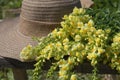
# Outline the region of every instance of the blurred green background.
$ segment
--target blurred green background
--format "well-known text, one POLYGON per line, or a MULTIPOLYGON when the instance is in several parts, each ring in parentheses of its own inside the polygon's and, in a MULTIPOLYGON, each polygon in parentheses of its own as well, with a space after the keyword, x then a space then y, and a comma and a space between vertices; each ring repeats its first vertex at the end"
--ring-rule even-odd
POLYGON ((9 16, 14 16, 11 14, 18 14, 20 10, 19 8, 21 7, 22 0, 0 0, 0 19, 2 19, 8 16, 9 13, 9 16))

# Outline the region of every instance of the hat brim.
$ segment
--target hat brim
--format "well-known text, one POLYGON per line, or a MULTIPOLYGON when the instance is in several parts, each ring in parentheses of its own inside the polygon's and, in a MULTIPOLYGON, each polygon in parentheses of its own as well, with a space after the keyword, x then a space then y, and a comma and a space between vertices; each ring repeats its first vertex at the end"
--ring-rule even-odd
POLYGON ((20 53, 23 48, 27 45, 29 44, 34 45, 37 43, 30 38, 32 37, 25 36, 18 31, 18 26, 17 26, 19 21, 19 17, 16 18, 4 20, 1 22, 0 23, 0 56, 9 58, 19 60, 21 61, 20 57, 20 53))
POLYGON ((92 6, 94 4, 92 0, 80 0, 81 4, 83 8, 88 8, 92 6))

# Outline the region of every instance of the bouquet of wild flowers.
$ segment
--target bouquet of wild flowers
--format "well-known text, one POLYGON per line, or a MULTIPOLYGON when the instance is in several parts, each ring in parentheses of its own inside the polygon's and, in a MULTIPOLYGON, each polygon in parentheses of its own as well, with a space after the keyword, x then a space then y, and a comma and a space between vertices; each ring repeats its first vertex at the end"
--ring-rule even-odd
POLYGON ((94 22, 94 17, 90 16, 87 12, 86 14, 86 9, 81 9, 83 8, 77 9, 79 8, 74 8, 73 12, 71 14, 67 15, 64 16, 64 21, 61 22, 61 28, 57 28, 53 31, 47 36, 41 39, 38 38, 38 45, 34 47, 33 47, 30 45, 29 45, 23 49, 20 55, 21 58, 26 61, 27 60, 35 60, 38 62, 35 64, 34 75, 34 80, 38 80, 38 77, 42 70, 42 68, 41 68, 47 60, 51 60, 52 57, 54 60, 52 63, 52 65, 48 71, 48 77, 52 76, 52 73, 57 69, 55 68, 59 68, 58 76, 59 74, 59 80, 77 80, 77 75, 72 71, 74 68, 74 66, 84 63, 86 60, 89 61, 94 68, 93 73, 94 71, 93 80, 95 80, 97 79, 96 75, 97 69, 96 65, 100 63, 99 62, 109 65, 113 68, 116 68, 116 70, 120 71, 120 33, 118 32, 111 36, 109 36, 111 33, 111 28, 102 29, 98 28, 95 27, 99 25, 96 25, 94 22), (109 43, 111 44, 108 44, 109 38, 111 40, 109 43), (66 59, 63 57, 68 56, 66 59))

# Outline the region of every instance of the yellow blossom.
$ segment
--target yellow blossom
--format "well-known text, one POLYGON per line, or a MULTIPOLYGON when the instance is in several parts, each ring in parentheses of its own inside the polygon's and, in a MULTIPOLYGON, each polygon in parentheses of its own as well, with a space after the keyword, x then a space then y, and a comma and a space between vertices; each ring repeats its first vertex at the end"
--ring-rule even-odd
POLYGON ((71 15, 69 15, 69 20, 72 20, 73 16, 71 15))
POLYGON ((52 50, 50 51, 49 52, 47 56, 48 61, 51 57, 52 55, 52 50))
POLYGON ((68 51, 67 50, 69 49, 69 46, 68 45, 64 45, 64 50, 68 51))
POLYGON ((81 34, 85 35, 87 32, 87 30, 85 29, 81 29, 80 32, 81 34))
POLYGON ((79 57, 81 54, 78 52, 76 52, 76 57, 79 57))
POLYGON ((35 59, 36 55, 31 52, 32 50, 32 45, 29 45, 24 48, 22 50, 20 54, 20 58, 24 61, 28 61, 33 60, 35 59))
POLYGON ((87 57, 89 60, 94 59, 97 57, 96 53, 89 53, 87 57))
POLYGON ((62 66, 61 70, 65 71, 69 69, 69 65, 67 64, 66 64, 62 66))
POLYGON ((60 37, 62 37, 63 33, 64 32, 59 31, 58 33, 57 31, 57 36, 60 37))
POLYGON ((110 33, 111 31, 111 29, 106 29, 106 31, 105 29, 106 33, 110 33))
POLYGON ((57 47, 61 47, 63 45, 59 42, 57 42, 56 45, 57 47))
POLYGON ((99 48, 98 49, 98 53, 100 53, 100 54, 105 52, 105 49, 99 48))
POLYGON ((89 20, 88 25, 88 27, 92 27, 94 24, 93 20, 89 20))
POLYGON ((73 64, 74 62, 74 58, 68 58, 68 64, 73 64))
POLYGON ((79 48, 75 45, 73 45, 71 51, 74 51, 78 49, 79 48))
POLYGON ((70 79, 71 80, 77 80, 77 76, 74 74, 73 74, 70 79))
POLYGON ((67 19, 69 17, 66 15, 64 15, 63 19, 67 19))
POLYGON ((89 28, 91 32, 96 32, 96 28, 95 27, 91 27, 89 28))
POLYGON ((120 44, 120 36, 118 36, 116 35, 113 39, 114 42, 119 42, 120 44))
POLYGON ((84 26, 83 22, 78 22, 77 24, 77 28, 80 28, 84 26))
POLYGON ((61 65, 58 67, 63 67, 61 66, 65 64, 68 63, 64 60, 60 60, 58 64, 61 65))
POLYGON ((87 40, 89 41, 88 44, 90 44, 94 42, 94 40, 90 38, 87 40))
POLYGON ((97 44, 98 43, 99 45, 100 41, 100 38, 96 38, 95 40, 97 44))
POLYGON ((84 14, 86 12, 85 9, 81 8, 79 10, 79 14, 84 14))
POLYGON ((81 39, 80 35, 76 35, 75 37, 75 41, 80 41, 81 39))
POLYGON ((62 70, 63 71, 59 71, 59 76, 64 76, 66 73, 66 71, 62 70))
POLYGON ((102 29, 98 29, 96 32, 96 35, 100 35, 103 31, 102 29))
POLYGON ((63 45, 67 44, 69 41, 68 37, 67 39, 66 37, 63 41, 63 45))
POLYGON ((97 64, 97 60, 93 59, 92 58, 91 65, 94 66, 97 64))
POLYGON ((51 49, 53 45, 52 44, 48 44, 45 48, 45 51, 47 51, 51 49))
POLYGON ((72 21, 70 23, 73 27, 75 23, 72 21))
POLYGON ((52 36, 56 37, 57 35, 56 36, 57 32, 57 29, 53 30, 51 34, 52 34, 52 36))
POLYGON ((82 55, 83 56, 87 55, 86 54, 83 50, 82 55))
POLYGON ((74 15, 75 14, 79 14, 79 10, 76 6, 73 10, 74 15))

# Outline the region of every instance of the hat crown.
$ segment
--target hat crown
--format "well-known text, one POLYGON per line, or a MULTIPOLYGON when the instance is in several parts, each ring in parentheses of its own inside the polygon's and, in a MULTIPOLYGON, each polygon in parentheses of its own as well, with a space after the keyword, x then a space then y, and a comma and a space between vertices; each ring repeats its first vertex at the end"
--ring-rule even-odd
POLYGON ((23 34, 23 35, 30 36, 38 36, 40 37, 45 36, 49 33, 55 28, 60 26, 60 21, 61 23, 62 17, 66 14, 67 14, 71 13, 73 9, 76 5, 76 7, 81 7, 80 0, 23 0, 21 12, 19 26, 20 26, 19 28, 19 32, 23 34))
POLYGON ((80 0, 23 0, 23 2, 21 12, 21 16, 29 20, 37 21, 46 22, 60 22, 63 16, 64 15, 69 13, 73 11, 72 10, 75 6, 80 7, 81 7, 80 2, 80 0))

